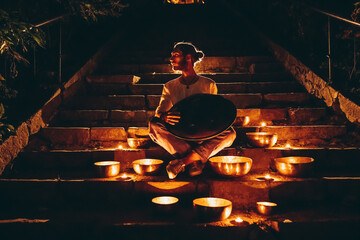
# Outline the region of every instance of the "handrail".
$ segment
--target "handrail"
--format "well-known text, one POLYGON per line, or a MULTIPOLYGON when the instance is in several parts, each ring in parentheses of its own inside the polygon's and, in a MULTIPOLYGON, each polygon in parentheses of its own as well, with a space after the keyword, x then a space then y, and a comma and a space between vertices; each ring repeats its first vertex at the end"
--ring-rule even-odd
POLYGON ((352 24, 356 26, 360 27, 360 23, 344 18, 327 12, 310 6, 305 5, 309 8, 315 11, 323 14, 336 19, 352 24))
POLYGON ((57 21, 64 18, 66 15, 62 15, 60 16, 59 16, 44 22, 33 26, 36 27, 40 27, 44 25, 46 25, 53 22, 57 21))

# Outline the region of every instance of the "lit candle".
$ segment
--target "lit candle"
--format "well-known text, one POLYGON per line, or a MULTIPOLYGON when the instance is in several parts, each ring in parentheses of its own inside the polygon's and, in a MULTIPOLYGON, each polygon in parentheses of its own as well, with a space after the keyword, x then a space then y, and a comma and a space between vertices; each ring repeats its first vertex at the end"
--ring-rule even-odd
POLYGON ((287 148, 291 148, 291 146, 288 142, 285 147, 287 148))
POLYGON ((119 177, 124 178, 128 178, 127 174, 125 173, 124 173, 119 177))
POLYGON ((235 219, 235 222, 240 223, 244 222, 243 221, 243 219, 239 217, 235 219))
POLYGON ((263 128, 264 126, 265 128, 266 124, 265 122, 261 122, 260 124, 263 128))
POLYGON ((122 150, 120 149, 123 149, 123 147, 124 146, 120 145, 119 144, 118 149, 122 150))
POLYGON ((268 174, 263 177, 268 180, 269 180, 273 178, 268 174))

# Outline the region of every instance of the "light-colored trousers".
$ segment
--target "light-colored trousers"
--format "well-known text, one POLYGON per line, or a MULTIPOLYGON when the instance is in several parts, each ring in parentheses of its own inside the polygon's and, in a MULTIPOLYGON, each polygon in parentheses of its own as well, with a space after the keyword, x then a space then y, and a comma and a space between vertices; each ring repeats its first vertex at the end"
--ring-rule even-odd
POLYGON ((163 123, 159 121, 155 121, 153 120, 149 122, 149 135, 152 140, 159 145, 176 158, 179 159, 184 157, 192 151, 194 151, 201 156, 201 161, 204 163, 212 156, 216 155, 220 151, 226 147, 230 147, 236 138, 236 134, 235 130, 231 127, 227 130, 218 135, 213 138, 199 142, 191 141, 187 141, 180 139, 176 137, 168 131, 163 123))

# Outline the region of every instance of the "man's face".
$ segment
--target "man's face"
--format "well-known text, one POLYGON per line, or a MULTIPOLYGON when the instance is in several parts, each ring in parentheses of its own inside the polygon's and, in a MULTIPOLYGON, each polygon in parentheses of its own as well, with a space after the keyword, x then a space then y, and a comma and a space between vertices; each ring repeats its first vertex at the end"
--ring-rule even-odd
POLYGON ((174 50, 171 54, 170 62, 172 66, 173 70, 181 70, 185 68, 186 64, 186 60, 181 51, 177 50, 174 50))

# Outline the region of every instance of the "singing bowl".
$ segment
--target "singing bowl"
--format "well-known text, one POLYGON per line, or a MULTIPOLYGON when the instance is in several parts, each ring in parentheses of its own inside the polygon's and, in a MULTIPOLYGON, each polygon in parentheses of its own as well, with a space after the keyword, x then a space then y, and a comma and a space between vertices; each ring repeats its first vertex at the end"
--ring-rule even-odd
POLYGON ((156 197, 152 199, 152 202, 156 211, 160 213, 167 214, 174 213, 176 210, 178 205, 179 199, 175 197, 169 196, 159 196, 161 197, 156 197))
POLYGON ((265 132, 248 132, 250 133, 246 133, 247 139, 248 137, 249 142, 252 146, 266 148, 274 146, 276 143, 278 138, 277 134, 273 133, 265 132))
POLYGON ((210 164, 213 171, 222 176, 229 177, 237 177, 245 175, 249 172, 252 166, 252 159, 247 157, 235 156, 217 156, 209 159, 210 164))
POLYGON ((94 164, 98 171, 99 176, 102 177, 114 177, 118 175, 120 171, 120 162, 114 161, 101 161, 99 162, 95 162, 94 164))
POLYGON ((136 173, 140 175, 150 175, 155 174, 159 171, 161 166, 163 163, 163 161, 158 159, 139 159, 132 162, 133 168, 136 173))
POLYGON ((203 198, 198 198, 193 200, 193 207, 196 214, 199 219, 203 221, 216 221, 223 220, 229 217, 232 211, 232 202, 226 199, 210 197, 207 197, 203 198))
POLYGON ((273 212, 277 205, 276 203, 270 202, 257 202, 257 209, 260 214, 265 215, 269 215, 273 212))
POLYGON ((300 177, 309 174, 313 166, 314 159, 309 157, 283 157, 279 158, 275 158, 274 161, 276 169, 279 173, 286 176, 295 177, 300 177))
POLYGON ((241 126, 243 126, 243 127, 248 125, 250 122, 250 118, 247 116, 243 116, 239 117, 236 117, 236 123, 241 126))
POLYGON ((146 137, 137 138, 137 137, 135 138, 127 138, 127 142, 129 146, 129 147, 134 148, 139 148, 147 146, 151 141, 151 139, 146 137))
POLYGON ((128 137, 134 138, 135 137, 148 137, 149 135, 149 128, 147 127, 129 127, 127 131, 128 133, 128 137))

